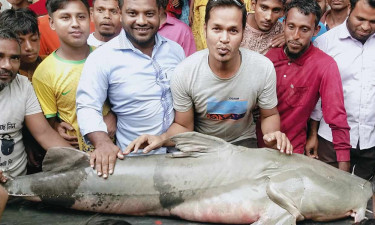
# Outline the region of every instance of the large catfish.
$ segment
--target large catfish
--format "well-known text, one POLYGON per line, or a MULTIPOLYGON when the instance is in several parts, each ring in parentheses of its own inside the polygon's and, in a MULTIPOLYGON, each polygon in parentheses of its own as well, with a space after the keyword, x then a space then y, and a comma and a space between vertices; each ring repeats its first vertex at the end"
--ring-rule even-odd
POLYGON ((63 148, 49 150, 44 161, 42 173, 19 177, 8 181, 4 186, 11 196, 20 196, 36 201, 42 201, 79 210, 132 215, 147 215, 176 216, 187 220, 218 223, 271 225, 278 224, 294 224, 298 221, 309 219, 317 221, 327 221, 354 215, 356 222, 364 218, 367 202, 372 194, 370 183, 360 178, 304 156, 295 154, 290 156, 271 149, 251 149, 232 145, 218 138, 191 132, 172 137, 181 151, 173 154, 135 157, 128 157, 124 160, 118 160, 114 174, 105 179, 98 177, 89 164, 88 155, 80 151, 63 148))

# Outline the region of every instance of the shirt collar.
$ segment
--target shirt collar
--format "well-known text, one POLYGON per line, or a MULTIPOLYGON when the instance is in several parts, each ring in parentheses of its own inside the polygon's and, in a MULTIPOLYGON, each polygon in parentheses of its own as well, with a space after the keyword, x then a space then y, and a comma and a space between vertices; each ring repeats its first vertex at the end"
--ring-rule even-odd
MULTIPOLYGON (((126 50, 126 49, 135 51, 136 49, 126 36, 124 29, 122 29, 120 33, 116 38, 115 36, 114 44, 114 48, 117 49, 126 50)), ((155 47, 158 48, 164 43, 168 41, 163 37, 161 36, 157 33, 155 36, 155 47)))
POLYGON ((340 39, 344 39, 351 38, 351 35, 347 27, 347 20, 346 20, 340 25, 339 25, 337 29, 338 29, 338 38, 340 39))

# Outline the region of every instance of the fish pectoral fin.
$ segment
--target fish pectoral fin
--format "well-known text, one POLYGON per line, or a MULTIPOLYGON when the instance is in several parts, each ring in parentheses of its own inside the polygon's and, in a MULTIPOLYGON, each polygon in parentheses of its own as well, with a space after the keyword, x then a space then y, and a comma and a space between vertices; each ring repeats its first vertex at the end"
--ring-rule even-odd
POLYGON ((268 206, 266 211, 262 213, 262 215, 257 222, 253 223, 252 225, 296 225, 296 218, 291 214, 283 208, 282 208, 278 205, 272 202, 272 203, 268 206))
POLYGON ((73 148, 63 147, 54 147, 49 149, 48 149, 43 162, 42 166, 43 172, 51 171, 54 172, 58 172, 70 170, 74 168, 83 167, 90 167, 89 160, 89 155, 86 153, 73 148))
MULTIPOLYGON (((208 135, 203 134, 196 132, 185 132, 171 137, 171 140, 176 143, 176 148, 177 148, 182 152, 205 153, 230 150, 232 148, 226 148, 226 146, 232 146, 231 144, 227 142, 222 139, 208 135)), ((194 154, 198 157, 200 155, 194 154)))
POLYGON ((306 219, 301 213, 297 205, 297 202, 300 202, 300 199, 303 195, 303 181, 299 180, 299 177, 293 177, 293 182, 289 178, 292 176, 288 173, 284 173, 270 178, 269 182, 266 188, 267 195, 273 202, 286 210, 295 218, 299 221, 306 219))

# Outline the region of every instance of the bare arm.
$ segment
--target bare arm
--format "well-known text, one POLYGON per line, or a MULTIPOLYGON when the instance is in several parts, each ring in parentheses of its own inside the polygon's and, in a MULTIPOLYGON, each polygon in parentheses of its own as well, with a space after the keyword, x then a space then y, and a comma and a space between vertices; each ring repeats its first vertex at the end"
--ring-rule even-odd
POLYGON ((194 18, 193 20, 194 14, 194 0, 192 0, 190 1, 189 14, 188 18, 190 26, 192 26, 193 22, 194 18))
POLYGON ((169 138, 177 134, 190 131, 193 131, 194 127, 194 114, 193 107, 186 112, 175 112, 175 118, 174 122, 166 132, 159 136, 149 135, 146 134, 139 137, 133 141, 129 144, 123 154, 128 154, 131 152, 137 152, 139 148, 143 148, 143 153, 147 153, 154 149, 160 148, 162 146, 174 146, 173 142, 169 141, 169 138))
POLYGON ((316 121, 312 119, 310 119, 308 123, 309 123, 308 135, 305 148, 306 155, 312 158, 314 158, 318 159, 318 135, 319 121, 316 121))
POLYGON ((286 136, 285 134, 280 132, 280 117, 278 111, 276 107, 275 107, 271 109, 264 109, 260 108, 261 125, 261 129, 264 135, 263 138, 264 141, 267 146, 276 149, 280 150, 280 152, 284 152, 284 151, 288 154, 292 154, 293 150, 293 148, 289 140, 286 136))
POLYGON ((52 147, 73 147, 61 137, 49 124, 42 113, 38 113, 34 114, 25 116, 25 123, 30 132, 33 136, 44 149, 48 149, 52 147))

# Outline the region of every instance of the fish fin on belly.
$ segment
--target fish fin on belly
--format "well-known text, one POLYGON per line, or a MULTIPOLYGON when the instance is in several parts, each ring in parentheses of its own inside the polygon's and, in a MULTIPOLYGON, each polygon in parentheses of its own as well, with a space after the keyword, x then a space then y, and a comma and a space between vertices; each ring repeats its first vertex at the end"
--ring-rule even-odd
POLYGON ((42 166, 43 172, 51 171, 54 172, 58 172, 70 170, 80 167, 89 167, 89 155, 86 153, 73 148, 63 147, 54 147, 49 149, 48 149, 43 162, 42 166))
POLYGON ((257 222, 251 224, 254 225, 296 225, 296 218, 291 214, 283 208, 282 208, 278 205, 272 202, 271 203, 267 208, 265 212, 263 212, 261 216, 257 222))
POLYGON ((208 135, 203 134, 196 132, 185 132, 171 137, 171 140, 176 143, 176 147, 182 152, 173 153, 171 157, 198 157, 202 154, 199 153, 207 153, 227 151, 230 151, 234 148, 226 148, 226 146, 234 146, 229 143, 219 138, 208 135))
MULTIPOLYGON (((289 212, 293 217, 300 221, 305 219, 298 208, 295 201, 303 195, 303 188, 300 184, 304 182, 292 182, 284 176, 290 177, 291 175, 287 173, 284 174, 278 174, 277 176, 271 177, 268 184, 266 188, 267 195, 273 202, 289 212)), ((295 179, 299 179, 296 176, 295 179)))

